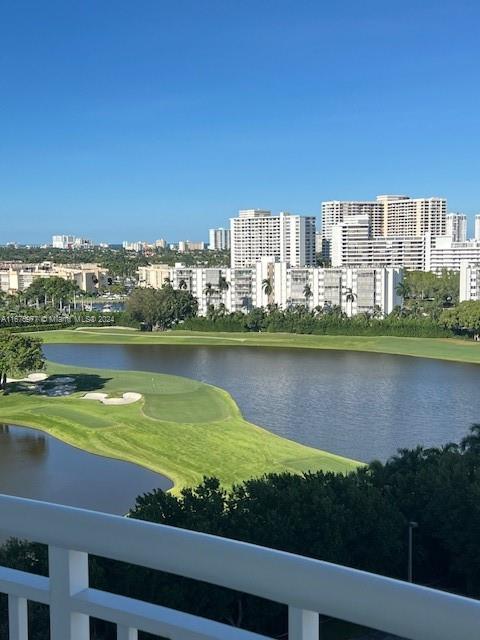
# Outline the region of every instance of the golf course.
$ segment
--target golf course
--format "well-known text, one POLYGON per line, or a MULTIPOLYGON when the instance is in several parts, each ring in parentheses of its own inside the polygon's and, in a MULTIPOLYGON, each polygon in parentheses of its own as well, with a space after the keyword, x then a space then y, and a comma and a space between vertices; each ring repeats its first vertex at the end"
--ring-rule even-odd
POLYGON ((55 390, 56 380, 68 380, 73 392, 63 396, 45 395, 38 392, 35 384, 12 383, 8 394, 0 399, 0 422, 38 428, 65 442, 88 452, 135 463, 167 476, 174 482, 173 492, 178 493, 183 487, 197 485, 205 475, 218 477, 225 486, 269 472, 321 470, 345 473, 354 469, 358 462, 302 445, 281 437, 246 421, 231 396, 224 390, 186 378, 154 373, 78 368, 48 362, 47 366, 48 384, 55 390), (140 400, 126 404, 108 404, 83 397, 92 393, 106 394, 108 398, 121 398, 125 394, 140 394, 140 400))
MULTIPOLYGON (((174 484, 172 491, 177 494, 183 487, 196 485, 205 476, 217 476, 225 486, 269 472, 300 472, 320 470, 345 473, 358 466, 358 462, 283 438, 244 419, 234 399, 223 389, 184 377, 147 372, 81 368, 48 362, 46 371, 50 385, 66 377, 73 381, 67 394, 41 394, 34 385, 11 384, 9 394, 1 398, 0 422, 37 428, 66 443, 88 452, 134 463, 169 477, 174 484), (124 395, 134 399, 125 404, 121 401, 124 395)), ((191 345, 348 350, 414 356, 480 364, 480 344, 463 340, 384 337, 357 337, 259 333, 144 332, 120 327, 86 328, 34 333, 47 344, 66 344, 191 345)))
POLYGON ((347 336, 268 333, 225 333, 176 331, 160 332, 142 332, 132 329, 113 327, 98 328, 92 327, 40 332, 33 334, 42 338, 45 343, 52 344, 161 344, 200 346, 240 346, 274 348, 329 349, 334 350, 359 351, 410 356, 480 364, 480 343, 454 338, 420 338, 385 336, 347 336))

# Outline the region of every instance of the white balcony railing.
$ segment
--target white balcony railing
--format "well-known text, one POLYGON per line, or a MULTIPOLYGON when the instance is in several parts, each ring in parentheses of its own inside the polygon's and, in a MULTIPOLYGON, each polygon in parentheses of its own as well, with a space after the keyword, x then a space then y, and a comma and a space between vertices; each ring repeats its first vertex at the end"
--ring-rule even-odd
POLYGON ((44 603, 50 606, 51 640, 89 640, 89 616, 116 623, 118 640, 136 640, 138 629, 174 640, 261 640, 262 636, 178 611, 90 588, 88 581, 88 553, 212 583, 286 604, 289 608, 289 640, 318 640, 319 632, 318 612, 414 640, 472 640, 480 635, 480 602, 446 593, 312 559, 223 538, 121 517, 7 496, 0 496, 0 534, 33 540, 49 545, 49 578, 0 567, 0 592, 8 594, 10 640, 27 640, 27 600, 44 603))

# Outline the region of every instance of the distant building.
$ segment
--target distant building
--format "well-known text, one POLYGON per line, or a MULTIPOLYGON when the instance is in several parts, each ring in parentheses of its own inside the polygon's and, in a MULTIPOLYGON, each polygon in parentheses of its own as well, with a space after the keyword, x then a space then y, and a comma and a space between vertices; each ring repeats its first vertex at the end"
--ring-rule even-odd
POLYGON ((147 266, 140 266, 138 269, 138 276, 139 286, 143 288, 147 288, 149 287, 157 289, 161 288, 170 278, 170 267, 165 264, 154 264, 147 266))
POLYGON ((231 242, 230 243, 231 233, 230 229, 218 228, 209 229, 209 244, 208 246, 209 250, 218 250, 222 251, 226 250, 230 250, 231 242))
POLYGON ((349 267, 354 268, 377 267, 386 267, 405 268, 411 270, 425 270, 427 247, 430 241, 429 236, 410 236, 380 237, 370 238, 368 234, 369 223, 366 215, 360 216, 351 216, 342 223, 333 227, 330 251, 332 267, 349 267))
POLYGON ((166 249, 168 246, 168 244, 166 240, 162 238, 163 239, 156 240, 155 243, 155 247, 158 249, 166 249))
POLYGON ((195 251, 201 251, 205 250, 207 246, 205 242, 199 241, 194 242, 188 240, 184 241, 178 241, 178 252, 182 253, 186 252, 195 251))
POLYGON ((479 214, 475 216, 475 231, 474 236, 475 240, 476 240, 480 241, 480 214, 479 214))
POLYGON ((257 261, 267 256, 271 256, 278 260, 286 262, 293 266, 315 265, 315 218, 310 216, 303 216, 282 212, 278 215, 272 216, 270 211, 257 209, 249 210, 239 210, 239 216, 231 219, 231 266, 236 268, 253 266, 257 261))
POLYGON ((451 213, 446 216, 446 236, 450 236, 453 242, 465 242, 467 239, 467 216, 463 214, 455 213, 451 213))
POLYGON ((75 282, 83 291, 89 292, 93 292, 101 285, 107 284, 108 271, 96 264, 56 264, 52 262, 47 262, 30 264, 15 262, 0 264, 0 290, 9 293, 14 293, 25 291, 32 284, 35 279, 42 278, 60 277, 66 280, 75 282))
POLYGON ((331 245, 333 228, 346 221, 351 217, 368 216, 370 238, 420 236, 429 233, 433 236, 445 235, 446 229, 446 199, 437 197, 425 198, 412 198, 402 195, 378 195, 375 201, 327 201, 322 203, 322 230, 326 246, 326 252, 331 256, 331 245))
POLYGON ((123 249, 127 251, 137 252, 138 253, 142 252, 146 250, 148 246, 148 243, 144 241, 136 241, 132 242, 128 241, 124 241, 122 244, 123 249))
POLYGON ((92 242, 89 240, 81 237, 77 237, 72 235, 52 235, 52 248, 64 249, 87 248, 92 247, 92 242))

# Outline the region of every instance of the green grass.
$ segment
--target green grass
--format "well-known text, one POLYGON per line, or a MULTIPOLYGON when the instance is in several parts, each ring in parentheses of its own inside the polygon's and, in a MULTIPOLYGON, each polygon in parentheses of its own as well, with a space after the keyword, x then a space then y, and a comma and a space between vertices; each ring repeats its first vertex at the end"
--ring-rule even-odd
POLYGON ((14 384, 9 394, 0 398, 0 422, 37 427, 65 442, 89 452, 132 462, 168 476, 175 484, 173 491, 178 492, 182 487, 196 485, 204 475, 216 475, 225 486, 269 472, 320 470, 339 472, 347 472, 357 468, 358 462, 305 446, 277 436, 245 420, 231 396, 224 390, 186 378, 153 373, 83 369, 48 362, 48 374, 75 377, 78 391, 69 397, 47 397, 23 391, 14 384), (143 394, 143 400, 130 405, 110 406, 80 398, 87 391, 98 390, 117 397, 128 390, 143 394))
POLYGON ((449 338, 414 338, 383 336, 323 336, 295 334, 267 333, 212 333, 175 331, 162 333, 142 332, 110 327, 104 329, 88 328, 42 332, 38 334, 46 343, 87 343, 110 344, 185 344, 189 345, 287 347, 318 349, 330 349, 371 352, 404 355, 473 363, 480 363, 480 343, 465 340, 449 338))

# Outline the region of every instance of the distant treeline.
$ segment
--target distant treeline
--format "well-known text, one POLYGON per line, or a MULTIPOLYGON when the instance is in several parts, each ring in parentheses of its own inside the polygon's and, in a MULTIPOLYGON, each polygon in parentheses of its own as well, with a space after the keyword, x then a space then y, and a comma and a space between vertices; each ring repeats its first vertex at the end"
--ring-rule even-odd
POLYGON ((278 332, 320 335, 388 336, 411 337, 450 337, 454 335, 453 331, 446 328, 437 321, 427 317, 407 317, 389 316, 385 318, 366 317, 362 315, 349 318, 339 314, 323 315, 318 315, 308 312, 302 312, 297 310, 265 312, 260 309, 254 309, 247 314, 239 313, 209 317, 198 317, 190 318, 175 328, 185 330, 212 332, 278 332))

